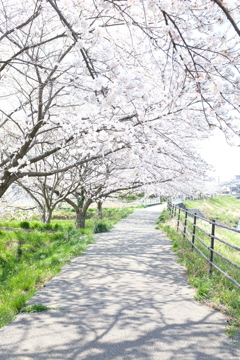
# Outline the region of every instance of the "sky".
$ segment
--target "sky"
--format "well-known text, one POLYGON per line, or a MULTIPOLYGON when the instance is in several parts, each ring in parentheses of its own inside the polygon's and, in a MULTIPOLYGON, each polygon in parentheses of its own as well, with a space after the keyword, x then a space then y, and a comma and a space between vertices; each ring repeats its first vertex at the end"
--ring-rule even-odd
POLYGON ((219 182, 226 181, 233 179, 236 175, 240 175, 240 147, 235 147, 228 145, 223 134, 219 131, 214 134, 211 138, 201 143, 200 153, 205 161, 207 162, 215 168, 215 172, 214 176, 219 182))

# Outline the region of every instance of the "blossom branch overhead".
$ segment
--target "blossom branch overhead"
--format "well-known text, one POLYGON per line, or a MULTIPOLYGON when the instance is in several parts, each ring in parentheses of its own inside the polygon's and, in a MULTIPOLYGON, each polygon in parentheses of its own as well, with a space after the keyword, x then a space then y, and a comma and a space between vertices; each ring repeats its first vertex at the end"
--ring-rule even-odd
POLYGON ((239 28, 240 8, 237 1, 203 0, 180 1, 138 0, 64 0, 58 1, 2 0, 0 6, 1 27, 0 31, 1 109, 0 119, 1 177, 0 195, 4 194, 11 184, 25 176, 43 178, 67 172, 77 167, 116 155, 115 162, 120 161, 117 154, 127 150, 130 155, 129 171, 136 168, 146 182, 166 179, 183 178, 184 174, 204 173, 205 165, 196 154, 196 139, 206 139, 216 127, 224 132, 229 141, 239 141, 240 130, 239 121, 240 80, 239 45, 239 28), (60 168, 52 159, 58 155, 62 160, 60 168), (46 169, 43 165, 47 160, 54 163, 46 169))

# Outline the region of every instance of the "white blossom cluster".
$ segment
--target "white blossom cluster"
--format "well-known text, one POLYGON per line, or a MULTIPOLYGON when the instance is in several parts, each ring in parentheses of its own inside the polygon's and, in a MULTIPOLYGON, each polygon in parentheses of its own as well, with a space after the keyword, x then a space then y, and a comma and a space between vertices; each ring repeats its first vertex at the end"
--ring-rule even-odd
POLYGON ((1 197, 11 184, 28 176, 29 187, 45 179, 51 189, 58 174, 65 173, 58 185, 60 193, 78 183, 69 171, 73 171, 76 180, 79 166, 91 167, 95 185, 89 180, 83 180, 85 192, 93 199, 113 189, 132 187, 136 181, 140 184, 160 183, 166 189, 181 187, 183 183, 194 183, 192 179, 204 176, 206 166, 196 153, 196 140, 207 137, 213 129, 218 128, 224 131, 229 141, 238 139, 240 132, 239 122, 240 82, 239 30, 240 8, 238 1, 222 1, 223 9, 218 6, 217 1, 197 0, 184 1, 176 0, 128 0, 124 1, 104 0, 63 0, 59 1, 3 0, 0 6, 1 32, 0 37, 0 94, 1 108, 0 116, 1 184, 0 191, 1 197), (100 175, 108 162, 115 164, 112 178, 107 174, 100 175), (105 190, 94 194, 99 187, 99 182, 104 183, 105 190))

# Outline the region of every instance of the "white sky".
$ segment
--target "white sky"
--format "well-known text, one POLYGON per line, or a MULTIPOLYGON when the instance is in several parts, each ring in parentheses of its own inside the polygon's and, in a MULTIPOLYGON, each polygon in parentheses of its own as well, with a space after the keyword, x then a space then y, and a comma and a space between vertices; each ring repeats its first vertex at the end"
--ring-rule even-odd
POLYGON ((213 177, 219 178, 219 182, 233 179, 235 175, 240 175, 240 147, 235 147, 228 145, 223 134, 219 131, 213 136, 209 139, 205 141, 201 144, 202 150, 201 148, 200 153, 205 161, 212 165, 216 171, 213 177))

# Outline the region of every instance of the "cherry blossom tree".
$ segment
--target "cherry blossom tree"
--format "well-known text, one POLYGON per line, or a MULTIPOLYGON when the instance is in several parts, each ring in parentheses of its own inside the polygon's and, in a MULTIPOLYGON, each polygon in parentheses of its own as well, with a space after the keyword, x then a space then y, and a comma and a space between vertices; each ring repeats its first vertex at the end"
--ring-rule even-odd
MULTIPOLYGON (((184 108, 191 106, 201 115, 201 120, 206 120, 209 127, 218 127, 230 134, 239 134, 239 128, 237 122, 239 115, 239 42, 240 30, 238 25, 240 14, 240 7, 237 0, 191 1, 128 0, 118 1, 113 0, 97 1, 75 1, 67 0, 58 5, 54 5, 52 0, 47 0, 59 15, 64 26, 70 30, 70 35, 86 47, 93 65, 90 75, 95 78, 101 75, 109 80, 104 85, 105 92, 112 93, 120 88, 126 94, 126 89, 131 88, 129 96, 131 97, 136 86, 146 90, 145 83, 149 91, 144 91, 144 110, 158 104, 157 112, 161 108, 161 116, 170 114, 163 113, 163 109, 179 111, 184 108), (162 83, 161 89, 164 96, 154 96, 155 102, 151 101, 148 108, 148 102, 155 94, 151 85, 151 74, 162 83), (78 33, 73 28, 83 19, 86 31, 78 33), (74 7, 81 11, 81 20, 75 11, 74 7), (122 82, 128 83, 123 90, 122 82), (146 81, 146 72, 148 72, 148 81, 146 81), (175 86, 179 89, 177 93, 175 86)), ((135 107, 140 115, 141 106, 135 107)), ((159 90, 158 84, 155 80, 155 89, 159 90)), ((185 112, 183 121, 187 121, 185 112)))
MULTIPOLYGON (((133 191, 142 187, 148 192, 159 192, 159 187, 165 191, 171 188, 165 184, 172 184, 171 186, 179 189, 178 183, 183 182, 185 191, 190 189, 192 184, 197 180, 204 177, 205 164, 202 163, 201 159, 188 150, 189 141, 189 137, 179 132, 179 137, 176 136, 174 145, 170 143, 166 144, 166 151, 162 148, 156 148, 154 153, 149 137, 141 138, 141 157, 131 149, 123 149, 120 151, 73 168, 64 174, 58 176, 58 181, 53 183, 50 176, 45 181, 49 190, 47 194, 55 194, 56 198, 66 202, 72 206, 76 212, 76 223, 78 227, 84 227, 87 210, 93 202, 100 204, 108 198, 114 196, 120 195, 125 191, 133 191), (144 164, 145 151, 148 153, 148 164, 144 164), (178 152, 175 150, 178 146, 178 152), (176 153, 181 155, 175 156, 176 153)), ((69 153, 67 151, 65 157, 61 159, 60 168, 62 162, 65 163, 69 153)), ((56 163, 53 168, 57 168, 56 163)), ((44 197, 46 196, 46 192, 44 192, 44 197)), ((77 163, 77 156, 75 160, 77 163)))
POLYGON ((92 203, 97 203, 98 207, 98 214, 101 218, 102 202, 112 194, 114 193, 118 193, 123 190, 135 189, 141 187, 143 183, 138 178, 134 170, 130 177, 128 172, 132 170, 129 167, 130 163, 126 163, 127 158, 125 157, 124 162, 120 160, 123 160, 120 152, 117 157, 111 156, 95 161, 95 163, 89 163, 82 166, 81 176, 78 188, 72 192, 71 196, 66 197, 65 201, 75 209, 76 213, 76 226, 83 229, 85 226, 86 215, 88 209, 92 203))
POLYGON ((239 20, 240 8, 238 1, 202 0, 181 1, 137 0, 70 0, 52 1, 28 0, 22 1, 2 0, 0 6, 1 36, 0 41, 1 57, 1 127, 0 134, 1 158, 0 197, 16 181, 24 177, 51 176, 94 161, 127 148, 142 165, 138 168, 142 183, 148 183, 150 174, 161 174, 162 179, 183 179, 199 171, 199 162, 195 148, 196 138, 205 138, 215 127, 223 130, 229 140, 239 136, 239 99, 240 95, 239 56, 239 20), (69 151, 68 161, 60 168, 44 169, 44 160, 55 154, 60 154, 69 151), (36 163, 40 164, 41 171, 36 171, 36 163))
MULTIPOLYGON (((49 14, 40 7, 37 11, 41 11, 39 16, 32 16, 32 21, 25 22, 25 26, 16 27, 16 31, 8 30, 8 18, 12 18, 3 12, 6 22, 5 34, 7 33, 6 39, 10 48, 14 47, 13 53, 18 53, 17 57, 7 53, 3 64, 9 68, 0 85, 3 92, 3 98, 1 110, 1 180, 0 197, 4 194, 11 184, 20 178, 27 176, 31 177, 52 175, 68 169, 76 165, 69 156, 68 165, 64 164, 62 168, 53 169, 46 171, 36 171, 35 164, 42 161, 55 153, 63 150, 70 144, 76 146, 73 152, 82 151, 82 158, 77 162, 80 164, 100 156, 114 149, 107 150, 101 147, 101 151, 99 155, 99 146, 95 143, 94 153, 91 146, 83 146, 89 143, 89 138, 94 142, 92 131, 96 132, 96 128, 91 129, 95 124, 96 118, 90 123, 89 119, 79 118, 79 109, 82 105, 80 101, 82 94, 79 83, 75 78, 78 72, 82 73, 83 69, 79 67, 77 72, 74 62, 73 52, 76 42, 71 39, 56 29, 58 16, 53 17, 54 12, 49 14), (15 49, 24 49, 19 52, 15 49)), ((12 7, 5 3, 5 10, 11 11, 12 7)), ((32 4, 35 9, 34 1, 28 1, 32 4)), ((101 132, 101 125, 97 131, 101 132)), ((4 50, 6 46, 4 42, 3 46, 4 50)))
MULTIPOLYGON (((32 199, 36 204, 40 212, 43 223, 50 223, 52 218, 53 212, 57 205, 65 201, 66 197, 77 189, 79 185, 79 168, 75 167, 70 170, 72 171, 63 172, 59 172, 47 177, 39 177, 39 176, 17 180, 16 184, 24 190, 32 199)), ((44 159, 42 163, 35 164, 36 174, 44 170, 39 166, 43 165, 46 172, 47 171, 54 166, 55 169, 62 169, 64 165, 60 159, 54 153, 50 158, 44 159)))

